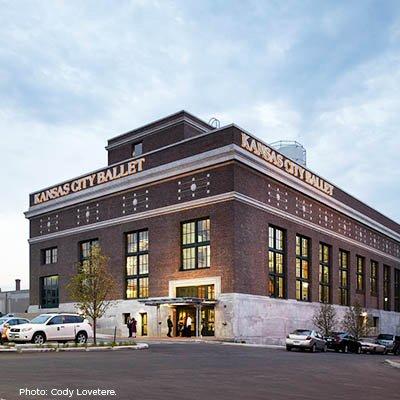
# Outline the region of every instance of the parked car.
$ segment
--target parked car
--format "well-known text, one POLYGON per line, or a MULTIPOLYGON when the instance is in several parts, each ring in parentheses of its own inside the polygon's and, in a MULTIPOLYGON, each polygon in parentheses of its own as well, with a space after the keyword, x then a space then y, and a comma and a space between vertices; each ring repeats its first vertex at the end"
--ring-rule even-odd
POLYGON ((0 318, 0 334, 3 340, 8 340, 9 338, 9 331, 12 326, 24 324, 29 323, 29 320, 24 318, 13 317, 7 316, 3 316, 5 317, 0 318))
POLYGON ((364 353, 377 354, 385 354, 388 352, 387 351, 386 347, 382 345, 377 343, 375 339, 368 338, 364 338, 360 340, 362 352, 364 353))
POLYGON ((288 335, 286 339, 286 350, 290 352, 293 348, 297 348, 301 350, 307 349, 313 352, 320 350, 324 352, 327 351, 327 347, 326 342, 321 335, 317 332, 313 330, 298 329, 288 335))
POLYGON ((42 344, 47 341, 58 341, 62 342, 71 341, 75 341, 78 343, 86 343, 88 339, 93 336, 92 328, 88 321, 78 314, 62 313, 50 313, 48 314, 41 314, 28 323, 12 328, 9 335, 9 340, 17 342, 31 342, 37 344, 42 344))
POLYGON ((393 352, 396 339, 400 342, 400 338, 392 334, 379 334, 377 338, 376 339, 376 343, 377 343, 386 347, 388 353, 389 352, 393 352))
POLYGON ((350 352, 360 354, 362 350, 361 342, 351 335, 345 332, 333 332, 332 336, 326 338, 328 348, 336 351, 337 352, 341 351, 344 353, 350 352))

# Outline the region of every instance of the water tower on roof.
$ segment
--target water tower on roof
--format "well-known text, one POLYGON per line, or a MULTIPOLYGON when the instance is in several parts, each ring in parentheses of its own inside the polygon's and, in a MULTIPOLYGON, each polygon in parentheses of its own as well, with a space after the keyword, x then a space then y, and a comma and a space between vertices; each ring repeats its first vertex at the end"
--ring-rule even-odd
POLYGON ((277 141, 270 144, 270 146, 277 150, 285 156, 291 159, 297 163, 305 167, 306 165, 306 150, 303 145, 298 142, 294 141, 287 141, 283 140, 281 141, 277 141))

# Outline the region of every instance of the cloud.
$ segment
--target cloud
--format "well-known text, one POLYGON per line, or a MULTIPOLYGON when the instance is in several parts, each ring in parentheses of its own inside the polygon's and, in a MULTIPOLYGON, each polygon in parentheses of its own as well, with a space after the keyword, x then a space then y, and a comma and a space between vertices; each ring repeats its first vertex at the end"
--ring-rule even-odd
POLYGON ((228 8, 224 2, 97 1, 71 2, 13 2, 2 8, 0 19, 0 133, 3 140, 2 161, 9 168, 2 173, 2 215, 0 251, 16 255, 7 259, 7 272, 0 276, 0 286, 13 287, 14 275, 28 269, 27 246, 27 223, 20 214, 26 209, 29 192, 106 165, 106 154, 103 148, 108 138, 184 108, 206 120, 215 116, 224 124, 234 122, 268 142, 283 139, 299 140, 308 149, 309 166, 335 183, 398 220, 399 177, 396 166, 399 150, 398 115, 400 92, 399 45, 400 7, 397 1, 386 1, 385 6, 372 2, 251 2, 231 1, 228 8))

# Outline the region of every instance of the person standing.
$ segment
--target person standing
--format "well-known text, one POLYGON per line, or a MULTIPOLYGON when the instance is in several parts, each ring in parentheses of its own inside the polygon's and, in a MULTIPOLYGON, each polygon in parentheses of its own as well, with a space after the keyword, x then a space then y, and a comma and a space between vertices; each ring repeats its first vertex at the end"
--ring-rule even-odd
POLYGON ((192 319, 189 313, 186 320, 186 329, 187 337, 191 337, 191 331, 192 319))
POLYGON ((184 319, 183 315, 182 315, 179 320, 178 323, 178 331, 177 335, 180 336, 184 336, 184 321, 185 323, 184 319))
POLYGON ((131 338, 132 336, 132 321, 131 317, 128 317, 127 322, 126 324, 128 329, 129 335, 128 337, 131 338))
POLYGON ((171 316, 168 316, 167 323, 168 328, 168 332, 167 336, 170 337, 172 337, 171 332, 172 332, 173 324, 172 319, 171 321, 171 316))
POLYGON ((132 326, 132 337, 135 338, 136 338, 137 328, 137 323, 136 319, 132 317, 132 322, 131 320, 132 326))

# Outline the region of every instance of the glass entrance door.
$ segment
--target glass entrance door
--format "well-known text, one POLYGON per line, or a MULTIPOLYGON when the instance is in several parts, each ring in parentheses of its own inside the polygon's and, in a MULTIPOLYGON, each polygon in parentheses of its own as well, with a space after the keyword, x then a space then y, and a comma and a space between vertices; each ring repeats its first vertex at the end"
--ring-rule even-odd
MULTIPOLYGON (((187 337, 189 336, 187 330, 188 329, 184 330, 188 315, 191 317, 192 321, 190 332, 190 336, 196 336, 196 330, 197 324, 196 315, 196 311, 195 307, 185 306, 176 306, 176 318, 177 336, 187 337)), ((215 311, 213 306, 207 306, 201 308, 200 334, 203 336, 215 336, 215 311)))
POLYGON ((196 311, 194 307, 184 306, 177 306, 176 311, 176 316, 177 336, 186 337, 195 336, 196 332, 196 323, 197 325, 196 316, 196 311), (187 319, 190 315, 192 322, 189 330, 187 327, 187 319))
POLYGON ((215 334, 215 312, 214 307, 203 307, 201 311, 201 335, 204 336, 214 336, 215 334))

